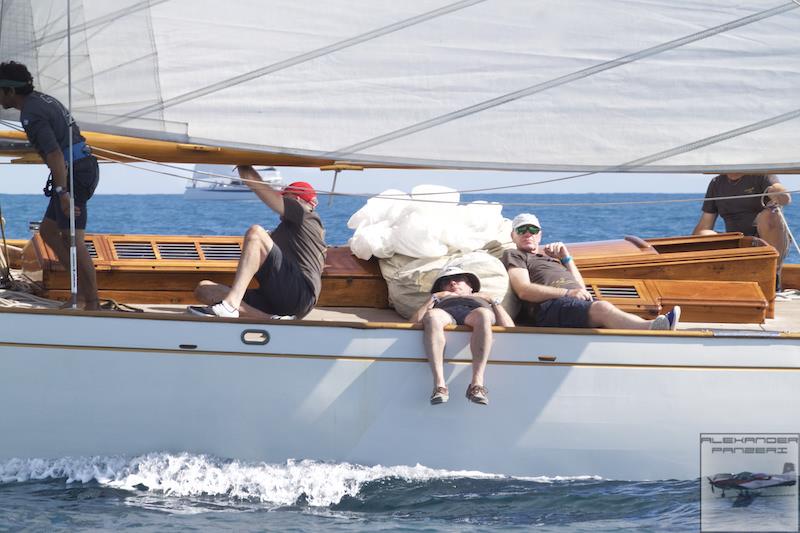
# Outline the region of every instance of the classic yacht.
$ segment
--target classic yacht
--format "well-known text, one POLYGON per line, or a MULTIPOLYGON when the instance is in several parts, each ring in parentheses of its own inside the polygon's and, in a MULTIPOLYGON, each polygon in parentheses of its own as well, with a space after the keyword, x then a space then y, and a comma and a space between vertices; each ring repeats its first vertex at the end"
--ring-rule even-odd
MULTIPOLYGON (((220 165, 198 164, 195 168, 192 180, 188 183, 184 191, 184 198, 194 200, 258 200, 250 188, 238 178, 238 174, 235 169, 227 165, 220 165), (219 177, 228 175, 231 177, 223 178, 219 177)), ((264 181, 274 186, 281 186, 282 178, 277 170, 273 167, 267 167, 262 169, 258 169, 264 181)))
MULTIPOLYGON (((680 304, 687 322, 703 323, 666 332, 551 328, 497 328, 488 371, 492 403, 484 409, 456 400, 437 410, 428 405, 430 374, 419 328, 394 312, 378 260, 360 261, 347 249, 329 250, 320 308, 303 320, 203 319, 168 307, 189 303, 197 276, 228 281, 235 271, 241 239, 90 234, 101 294, 128 303, 151 304, 143 313, 97 312, 12 307, 0 309, 0 395, 0 458, 137 454, 157 450, 190 451, 246 460, 281 462, 293 458, 482 471, 518 475, 597 475, 618 479, 698 478, 700 433, 726 431, 798 433, 800 416, 794 401, 800 386, 800 327, 779 319, 800 314, 775 298, 777 252, 761 240, 734 233, 709 237, 628 238, 570 249, 596 296, 614 298, 646 317, 680 304)), ((3 3, 0 56, 26 62, 39 89, 70 105, 95 154, 104 160, 352 168, 414 168, 553 172, 568 192, 570 179, 598 173, 797 172, 800 168, 797 149, 800 2, 647 1, 394 2, 230 0, 223 9, 190 0, 116 3, 72 0, 73 28, 63 0, 3 3)), ((23 269, 40 278, 50 297, 64 299, 70 279, 36 236, 23 252, 23 269)), ((469 379, 469 331, 460 326, 447 331, 447 379, 452 391, 465 389, 469 379)), ((407 282, 425 282, 424 275, 408 275, 407 282)))

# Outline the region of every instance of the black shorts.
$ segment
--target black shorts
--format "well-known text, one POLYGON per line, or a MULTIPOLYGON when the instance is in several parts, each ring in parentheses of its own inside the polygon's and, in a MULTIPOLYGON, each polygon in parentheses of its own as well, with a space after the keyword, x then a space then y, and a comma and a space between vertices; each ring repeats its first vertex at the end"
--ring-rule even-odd
POLYGON ((589 301, 568 297, 562 297, 556 299, 548 300, 539 304, 535 319, 535 326, 546 327, 555 327, 582 328, 589 327, 589 310, 594 301, 589 301))
POLYGON ((448 297, 435 304, 433 308, 441 309, 451 316, 455 324, 460 325, 465 325, 465 319, 473 310, 484 306, 479 302, 472 298, 462 297, 448 297))
MULTIPOLYGON (((97 160, 94 156, 88 156, 74 162, 73 173, 73 179, 75 191, 73 197, 75 206, 80 208, 80 213, 75 220, 75 229, 85 230, 88 217, 87 202, 92 197, 99 182, 99 168, 97 160)), ((70 228, 69 216, 64 214, 61 206, 59 194, 53 193, 43 218, 53 220, 57 223, 58 228, 63 230, 70 228)))
POLYGON ((278 245, 274 243, 272 249, 255 276, 260 288, 247 290, 244 297, 244 302, 260 311, 273 315, 294 315, 301 318, 309 313, 316 303, 314 291, 300 269, 296 261, 286 258, 278 245))

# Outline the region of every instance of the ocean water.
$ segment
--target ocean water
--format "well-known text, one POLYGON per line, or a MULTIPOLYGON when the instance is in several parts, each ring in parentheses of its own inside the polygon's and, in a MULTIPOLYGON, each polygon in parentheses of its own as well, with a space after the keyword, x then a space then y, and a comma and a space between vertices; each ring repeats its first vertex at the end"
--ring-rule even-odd
MULTIPOLYGON (((638 481, 602 479, 589 472, 577 477, 508 477, 503 472, 441 471, 421 465, 362 465, 320 462, 310 458, 288 458, 280 464, 248 463, 229 458, 155 451, 139 457, 67 457, 44 459, 22 459, 0 462, 0 530, 61 531, 97 531, 127 528, 140 531, 447 531, 697 531, 700 527, 701 479, 638 481)), ((470 195, 463 199, 503 202, 506 218, 527 210, 539 215, 547 240, 573 242, 621 238, 625 235, 648 237, 690 234, 700 215, 700 202, 696 195, 628 194, 587 194, 577 195, 470 195)), ((194 234, 239 235, 255 222, 271 228, 278 219, 259 202, 190 202, 177 195, 98 195, 91 203, 89 231, 119 233, 194 234)), ((0 195, 0 208, 6 220, 6 237, 29 238, 28 222, 40 219, 46 200, 34 195, 0 195)), ((326 224, 329 244, 345 244, 350 235, 345 222, 366 200, 358 198, 336 198, 331 207, 323 197, 319 211, 326 224)), ((750 511, 770 517, 775 499, 754 499, 750 511)), ((790 227, 800 221, 800 209, 793 203, 785 211, 790 227)), ((788 262, 800 262, 794 250, 788 262)))
MULTIPOLYGON (((571 194, 551 195, 473 194, 462 196, 463 201, 484 200, 504 204, 503 215, 509 219, 522 212, 532 212, 538 215, 544 229, 543 241, 579 242, 621 238, 627 234, 645 238, 691 234, 699 218, 702 195, 692 194, 571 194)), ((107 233, 143 233, 188 235, 241 235, 250 225, 258 223, 268 228, 277 225, 278 217, 257 200, 232 202, 206 201, 187 201, 180 195, 97 195, 90 203, 88 231, 107 233)), ((39 195, 0 195, 0 207, 6 220, 6 234, 8 238, 29 238, 28 222, 40 220, 46 206, 45 199, 39 195)), ((326 197, 321 197, 319 212, 326 226, 328 244, 343 245, 353 233, 345 226, 349 217, 366 203, 366 199, 358 197, 336 197, 330 206, 326 197)), ((785 216, 792 232, 800 234, 800 199, 786 207, 785 216)), ((800 257, 793 248, 787 262, 799 263, 800 257)), ((718 219, 716 231, 725 231, 722 222, 718 219)))

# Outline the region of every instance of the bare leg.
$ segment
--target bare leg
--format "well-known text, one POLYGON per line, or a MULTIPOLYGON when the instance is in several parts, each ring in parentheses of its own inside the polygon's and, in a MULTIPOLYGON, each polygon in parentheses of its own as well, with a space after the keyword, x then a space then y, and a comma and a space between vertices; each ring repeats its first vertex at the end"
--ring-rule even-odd
POLYGON ((90 310, 95 310, 99 309, 99 305, 97 289, 96 274, 94 265, 85 242, 85 230, 76 230, 76 251, 78 282, 78 290, 85 303, 85 309, 90 310))
MULTIPOLYGON (((99 308, 97 292, 96 275, 94 265, 85 243, 85 230, 76 230, 76 251, 79 297, 84 301, 86 309, 95 310, 99 308)), ((70 272, 69 232, 60 230, 55 221, 45 218, 40 225, 40 235, 46 244, 52 249, 65 271, 70 272)))
POLYGON ((779 255, 778 269, 780 269, 783 260, 788 249, 789 239, 779 213, 768 208, 761 211, 756 218, 756 224, 759 236, 776 249, 779 255))
POLYGON ((649 329, 652 321, 643 319, 635 315, 623 311, 617 308, 611 303, 604 301, 595 301, 591 306, 589 312, 589 323, 590 327, 612 328, 619 329, 636 329, 638 330, 649 329))
POLYGON ((261 226, 255 225, 249 228, 244 237, 243 249, 233 283, 227 295, 223 298, 224 302, 234 309, 239 309, 246 290, 252 279, 266 259, 273 247, 273 241, 267 232, 261 226))
POLYGON ((444 326, 452 323, 452 317, 444 311, 439 309, 430 309, 423 317, 422 322, 424 326, 424 343, 426 352, 431 368, 433 374, 434 388, 439 387, 446 387, 446 384, 443 373, 443 360, 445 344, 444 326))
POLYGON ((476 385, 483 386, 485 370, 487 364, 493 341, 491 327, 495 320, 494 312, 487 308, 478 308, 470 312, 465 319, 465 324, 469 326, 473 329, 470 339, 470 346, 472 354, 472 368, 473 372, 471 385, 476 385))
POLYGON ((201 302, 207 305, 213 305, 223 300, 230 291, 230 287, 225 285, 208 280, 202 280, 197 286, 194 291, 195 297, 201 302))
POLYGON ((61 234, 61 231, 54 220, 46 218, 41 221, 39 230, 40 236, 47 245, 55 254, 60 264, 69 272, 70 266, 70 262, 68 246, 66 246, 61 234))

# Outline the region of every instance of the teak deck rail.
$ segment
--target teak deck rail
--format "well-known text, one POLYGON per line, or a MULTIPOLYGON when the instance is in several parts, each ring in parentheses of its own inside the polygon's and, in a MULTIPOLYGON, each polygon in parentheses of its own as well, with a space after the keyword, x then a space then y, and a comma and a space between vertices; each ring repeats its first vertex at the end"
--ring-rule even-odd
MULTIPOLYGON (((720 234, 712 236, 645 239, 627 237, 623 240, 571 244, 570 248, 590 289, 598 299, 607 300, 627 311, 651 318, 675 305, 682 305, 685 321, 759 323, 772 316, 775 293, 775 267, 778 254, 761 240, 736 234, 720 234)), ((194 304, 193 289, 203 278, 231 284, 241 249, 242 237, 89 234, 87 242, 96 267, 100 297, 129 303, 194 304)), ((386 282, 381 275, 377 260, 364 261, 354 257, 346 247, 328 248, 319 307, 390 307, 386 282)), ((37 234, 25 247, 22 267, 27 276, 41 284, 47 297, 64 300, 69 297, 69 278, 52 253, 37 234)))

